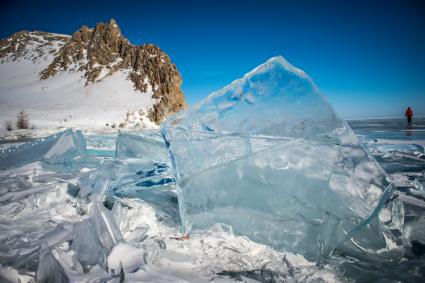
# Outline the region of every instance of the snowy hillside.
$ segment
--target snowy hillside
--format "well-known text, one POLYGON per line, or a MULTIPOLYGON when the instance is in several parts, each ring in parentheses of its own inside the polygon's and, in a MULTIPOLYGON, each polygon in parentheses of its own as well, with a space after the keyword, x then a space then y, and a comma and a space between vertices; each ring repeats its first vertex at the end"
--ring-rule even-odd
MULTIPOLYGON (((67 71, 46 80, 39 80, 39 74, 47 62, 51 62, 53 58, 52 54, 47 54, 41 58, 34 61, 23 58, 19 60, 0 64, 0 78, 1 108, 0 120, 5 121, 15 121, 17 113, 23 109, 28 113, 31 123, 38 127, 74 126, 82 128, 87 127, 104 127, 108 124, 118 124, 125 121, 127 111, 133 112, 139 109, 147 109, 153 104, 152 91, 145 93, 141 93, 133 88, 131 81, 127 80, 128 74, 124 71, 120 71, 92 85, 85 86, 84 75, 80 72, 67 71)), ((157 126, 145 117, 144 121, 147 128, 157 126)))
MULTIPOLYGON (((162 86, 170 83, 163 80, 154 81, 152 74, 159 73, 158 78, 168 77, 163 75, 165 67, 170 68, 179 75, 173 64, 169 61, 168 56, 156 47, 152 50, 152 45, 144 46, 132 46, 121 34, 114 20, 106 24, 98 24, 95 29, 83 28, 71 36, 40 32, 19 32, 1 41, 0 48, 0 130, 5 132, 7 123, 15 124, 17 113, 23 109, 28 115, 31 125, 38 129, 43 128, 72 127, 97 129, 126 127, 157 128, 158 121, 179 108, 163 110, 165 101, 173 101, 167 97, 174 90, 167 85, 168 93, 158 93, 162 86), (158 54, 162 61, 136 61, 131 59, 143 52, 148 59, 154 57, 158 54), (116 53, 110 45, 118 41, 116 53), (137 50, 129 55, 122 50, 137 50), (86 35, 85 39, 77 38, 82 32, 86 35), (123 63, 128 57, 132 60, 127 65, 123 63), (75 49, 80 53, 72 54, 75 49), (149 64, 148 69, 145 64, 149 64)), ((184 100, 178 84, 178 94, 184 100)))

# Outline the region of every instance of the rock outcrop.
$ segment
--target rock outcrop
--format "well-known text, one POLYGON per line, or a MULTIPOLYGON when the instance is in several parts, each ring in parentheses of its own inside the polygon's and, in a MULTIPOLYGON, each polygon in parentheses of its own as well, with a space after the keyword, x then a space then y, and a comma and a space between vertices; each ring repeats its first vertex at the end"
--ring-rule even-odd
POLYGON ((29 44, 33 41, 41 40, 35 46, 45 53, 46 48, 39 48, 45 45, 55 45, 51 50, 54 59, 40 72, 40 80, 46 80, 64 71, 77 72, 83 72, 86 86, 100 81, 118 71, 125 71, 128 75, 128 79, 132 81, 136 90, 140 91, 140 95, 151 95, 154 102, 150 108, 145 110, 150 120, 158 124, 169 115, 178 111, 186 106, 184 96, 181 90, 182 79, 179 72, 166 53, 153 44, 133 45, 123 36, 115 20, 111 19, 108 23, 98 23, 94 28, 83 26, 71 36, 58 35, 40 32, 32 32, 22 31, 14 34, 10 37, 0 41, 0 59, 9 54, 13 54, 12 58, 18 58, 24 56, 29 44))

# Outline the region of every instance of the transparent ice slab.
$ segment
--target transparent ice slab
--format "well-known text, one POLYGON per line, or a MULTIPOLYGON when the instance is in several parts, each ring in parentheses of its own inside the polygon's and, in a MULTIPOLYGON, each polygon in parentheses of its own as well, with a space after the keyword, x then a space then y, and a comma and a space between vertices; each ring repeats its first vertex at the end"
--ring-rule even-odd
POLYGON ((168 155, 167 148, 162 137, 161 132, 153 130, 151 131, 145 131, 138 133, 127 133, 119 132, 116 143, 116 156, 119 158, 136 158, 145 160, 152 161, 152 160, 165 162, 168 161, 168 155))
POLYGON ((328 101, 304 72, 292 66, 283 57, 275 57, 225 88, 213 93, 193 108, 173 116, 161 128, 169 150, 177 182, 181 218, 184 231, 207 228, 217 223, 230 224, 236 233, 245 235, 254 240, 279 249, 299 253, 316 260, 319 254, 329 255, 337 244, 342 245, 347 234, 371 216, 380 203, 382 196, 388 197, 393 189, 385 173, 370 154, 365 150, 347 124, 336 115, 328 101), (389 194, 383 195, 385 190, 389 190, 389 194))

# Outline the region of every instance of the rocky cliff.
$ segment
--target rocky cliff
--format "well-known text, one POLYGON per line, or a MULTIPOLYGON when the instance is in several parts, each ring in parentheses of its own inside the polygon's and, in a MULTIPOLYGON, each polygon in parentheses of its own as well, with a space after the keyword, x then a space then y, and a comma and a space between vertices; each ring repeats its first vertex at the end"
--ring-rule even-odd
POLYGON ((146 113, 150 120, 158 124, 169 115, 178 111, 186 106, 184 96, 181 90, 182 79, 179 72, 166 53, 153 44, 133 45, 123 36, 115 20, 111 19, 108 23, 98 23, 94 28, 83 26, 71 36, 66 36, 40 32, 19 32, 6 39, 0 40, 0 59, 7 58, 12 61, 24 57, 30 60, 34 60, 46 56, 44 61, 48 61, 46 51, 52 59, 39 73, 39 78, 44 81, 66 72, 83 74, 86 86, 96 84, 117 72, 125 72, 128 80, 132 81, 133 87, 142 95, 151 95, 153 103, 148 109, 140 109, 140 113, 146 113), (32 43, 34 48, 27 48, 32 43))

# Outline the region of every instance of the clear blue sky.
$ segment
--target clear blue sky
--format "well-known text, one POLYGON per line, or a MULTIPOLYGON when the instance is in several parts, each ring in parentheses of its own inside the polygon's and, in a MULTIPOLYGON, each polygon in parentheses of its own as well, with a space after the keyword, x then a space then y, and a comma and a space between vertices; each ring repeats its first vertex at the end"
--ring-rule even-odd
POLYGON ((223 87, 273 56, 281 54, 291 63, 307 72, 326 95, 339 113, 346 118, 386 116, 401 116, 408 105, 412 105, 416 115, 425 115, 425 1, 313 1, 157 1, 33 1, 1 0, 0 19, 2 38, 18 30, 39 30, 70 34, 83 25, 94 26, 96 22, 105 21, 112 17, 116 19, 124 35, 134 44, 155 43, 167 52, 182 74, 184 80, 183 89, 189 103, 193 104, 215 90, 223 87))

